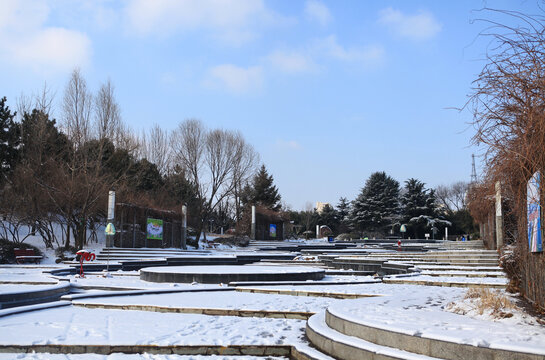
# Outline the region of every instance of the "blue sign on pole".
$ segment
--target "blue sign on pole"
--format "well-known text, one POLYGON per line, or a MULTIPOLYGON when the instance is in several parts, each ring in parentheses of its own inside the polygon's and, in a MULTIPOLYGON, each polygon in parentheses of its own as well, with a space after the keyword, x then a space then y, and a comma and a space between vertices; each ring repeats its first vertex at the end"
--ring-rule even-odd
POLYGON ((277 226, 274 224, 270 224, 269 231, 270 237, 275 238, 276 238, 277 234, 277 226))
POLYGON ((542 252, 541 216, 540 193, 540 172, 536 172, 529 180, 527 186, 527 210, 528 232, 529 252, 542 252))

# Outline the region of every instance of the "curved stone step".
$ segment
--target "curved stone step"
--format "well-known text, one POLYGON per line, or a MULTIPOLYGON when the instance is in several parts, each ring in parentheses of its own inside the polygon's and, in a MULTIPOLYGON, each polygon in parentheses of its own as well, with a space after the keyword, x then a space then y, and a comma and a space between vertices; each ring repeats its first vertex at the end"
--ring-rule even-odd
POLYGON ((449 360, 472 359, 495 360, 530 360, 545 359, 545 352, 541 349, 520 349, 520 351, 500 349, 496 348, 478 346, 429 337, 416 332, 397 330, 384 328, 361 321, 354 321, 346 319, 336 314, 334 309, 328 308, 325 312, 325 324, 330 328, 346 336, 354 337, 381 346, 394 346, 399 349, 423 356, 429 356, 437 358, 449 360))
POLYGON ((360 360, 364 359, 391 360, 438 360, 438 358, 429 357, 409 352, 386 346, 378 345, 360 338, 346 335, 339 332, 331 328, 326 324, 324 311, 312 316, 307 322, 306 334, 311 343, 321 351, 337 359, 346 360, 360 360))
POLYGON ((26 289, 23 291, 8 292, 0 294, 0 309, 4 309, 9 308, 44 303, 58 301, 60 297, 70 292, 70 282, 63 281, 55 285, 47 286, 36 286, 36 289, 26 289))

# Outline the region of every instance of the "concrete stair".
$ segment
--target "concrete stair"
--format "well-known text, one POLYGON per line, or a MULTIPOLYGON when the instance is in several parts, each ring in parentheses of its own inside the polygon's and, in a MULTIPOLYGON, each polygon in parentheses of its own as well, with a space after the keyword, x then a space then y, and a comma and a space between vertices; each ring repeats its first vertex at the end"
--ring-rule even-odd
POLYGON ((343 318, 328 309, 314 315, 307 321, 306 334, 311 344, 328 355, 340 360, 357 360, 362 359, 385 360, 425 360, 438 359, 449 360, 472 359, 501 360, 544 360, 543 350, 531 349, 503 349, 478 346, 451 340, 426 337, 421 334, 395 330, 395 328, 384 328, 343 318))
POLYGON ((307 337, 312 344, 321 351, 336 359, 347 360, 359 360, 363 359, 384 360, 434 360, 441 359, 420 355, 405 351, 392 347, 379 345, 361 338, 345 334, 330 327, 326 322, 325 314, 322 312, 312 316, 307 322, 306 331, 307 337))

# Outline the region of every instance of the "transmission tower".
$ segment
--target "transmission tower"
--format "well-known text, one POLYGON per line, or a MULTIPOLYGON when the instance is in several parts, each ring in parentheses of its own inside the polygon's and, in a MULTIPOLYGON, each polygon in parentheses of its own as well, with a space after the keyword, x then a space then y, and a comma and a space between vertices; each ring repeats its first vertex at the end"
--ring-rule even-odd
POLYGON ((475 162, 475 156, 476 155, 472 154, 472 166, 471 179, 471 183, 476 183, 477 181, 477 176, 475 162))

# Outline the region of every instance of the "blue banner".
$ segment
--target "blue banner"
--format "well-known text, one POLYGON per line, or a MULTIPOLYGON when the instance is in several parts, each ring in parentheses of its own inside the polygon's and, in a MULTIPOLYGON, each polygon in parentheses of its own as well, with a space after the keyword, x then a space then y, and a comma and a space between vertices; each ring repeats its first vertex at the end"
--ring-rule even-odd
POLYGON ((529 252, 542 252, 541 219, 540 190, 540 173, 536 172, 529 180, 527 186, 527 210, 528 232, 529 252))

